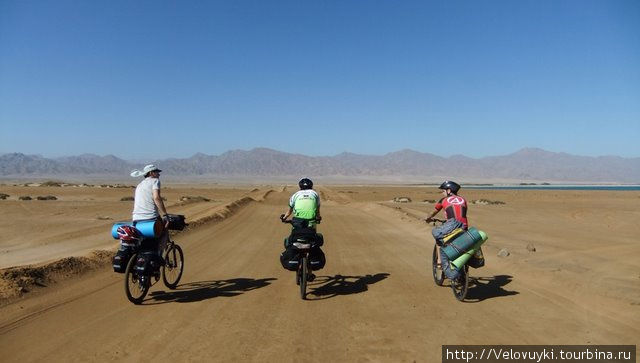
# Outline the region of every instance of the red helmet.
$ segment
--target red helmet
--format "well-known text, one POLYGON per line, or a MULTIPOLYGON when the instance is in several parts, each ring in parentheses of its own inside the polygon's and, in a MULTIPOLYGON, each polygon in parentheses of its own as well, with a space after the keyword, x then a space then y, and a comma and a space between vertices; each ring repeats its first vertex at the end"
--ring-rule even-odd
POLYGON ((124 225, 117 228, 117 233, 120 239, 124 241, 126 241, 139 240, 141 237, 140 233, 135 227, 131 226, 124 225))

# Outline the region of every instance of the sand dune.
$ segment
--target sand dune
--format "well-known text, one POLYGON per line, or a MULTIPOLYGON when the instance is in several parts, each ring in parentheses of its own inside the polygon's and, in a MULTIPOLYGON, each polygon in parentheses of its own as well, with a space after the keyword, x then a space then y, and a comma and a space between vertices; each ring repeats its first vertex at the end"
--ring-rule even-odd
MULTIPOLYGON (((439 361, 441 344, 636 344, 640 333, 640 289, 637 257, 640 253, 635 227, 640 216, 638 192, 536 191, 463 191, 468 200, 485 199, 506 204, 470 206, 469 220, 491 236, 485 247, 486 267, 471 271, 473 282, 467 303, 456 302, 449 288, 435 286, 430 275, 431 227, 418 220, 430 211, 439 194, 432 187, 328 186, 318 188, 324 200, 321 230, 325 236, 327 265, 311 285, 310 301, 299 300, 293 274, 280 268, 278 257, 288 228, 277 220, 294 188, 266 187, 227 188, 179 187, 165 191, 171 209, 201 223, 174 237, 185 251, 186 269, 180 286, 174 292, 156 284, 142 306, 133 306, 124 297, 122 275, 113 273, 107 265, 32 291, 0 307, 0 350, 7 361, 54 359, 67 361, 106 360, 147 361, 153 360, 262 361, 439 361), (216 202, 178 204, 181 195, 202 195, 216 202), (410 196, 412 203, 391 203, 396 196, 410 196), (509 257, 496 257, 501 249, 509 250, 509 257), (206 220, 213 214, 227 217, 206 220)), ((0 226, 4 232, 0 245, 3 266, 45 261, 62 255, 117 244, 108 235, 109 224, 128 215, 131 206, 118 200, 127 190, 92 190, 85 192, 60 188, 45 191, 60 197, 58 201, 17 201, 15 195, 32 192, 33 188, 2 191, 13 196, 1 202, 0 226)))

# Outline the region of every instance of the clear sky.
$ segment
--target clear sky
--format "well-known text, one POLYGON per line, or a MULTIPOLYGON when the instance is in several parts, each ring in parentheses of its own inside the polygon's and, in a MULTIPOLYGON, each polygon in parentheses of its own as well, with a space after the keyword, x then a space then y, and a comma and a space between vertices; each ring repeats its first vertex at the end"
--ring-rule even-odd
POLYGON ((640 157, 640 1, 539 0, 531 1, 377 1, 373 0, 217 1, 34 1, 0 0, 0 153, 19 152, 52 157, 85 153, 112 154, 127 159, 187 157, 197 152, 216 155, 228 150, 264 147, 309 155, 332 155, 345 151, 366 154, 382 154, 407 148, 447 156, 460 153, 472 157, 509 154, 527 146, 588 156, 609 155, 640 157))

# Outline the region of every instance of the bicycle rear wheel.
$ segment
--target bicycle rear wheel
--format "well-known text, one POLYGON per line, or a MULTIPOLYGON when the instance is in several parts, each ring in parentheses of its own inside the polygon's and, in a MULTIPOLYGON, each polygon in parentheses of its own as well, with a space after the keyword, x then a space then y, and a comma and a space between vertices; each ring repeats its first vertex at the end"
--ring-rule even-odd
POLYGON ((437 245, 434 244, 433 252, 432 257, 432 272, 434 280, 434 281, 438 286, 442 286, 445 277, 442 269, 442 265, 438 262, 439 258, 438 253, 438 249, 437 245))
POLYGON ((148 276, 140 275, 135 269, 138 254, 134 254, 130 259, 125 270, 125 279, 124 283, 125 293, 130 302, 136 304, 140 304, 148 292, 150 287, 150 277, 148 276))
POLYGON ((468 267, 466 264, 461 271, 459 277, 455 280, 451 282, 451 286, 454 295, 458 301, 463 301, 468 291, 468 267))
POLYGON ((180 246, 174 243, 168 250, 165 256, 165 263, 162 267, 162 271, 163 281, 165 285, 170 289, 175 289, 179 282, 181 278, 184 269, 183 252, 180 246))
POLYGON ((302 266, 300 280, 300 293, 302 300, 306 299, 306 289, 307 285, 308 269, 308 258, 307 256, 303 256, 301 260, 302 266))

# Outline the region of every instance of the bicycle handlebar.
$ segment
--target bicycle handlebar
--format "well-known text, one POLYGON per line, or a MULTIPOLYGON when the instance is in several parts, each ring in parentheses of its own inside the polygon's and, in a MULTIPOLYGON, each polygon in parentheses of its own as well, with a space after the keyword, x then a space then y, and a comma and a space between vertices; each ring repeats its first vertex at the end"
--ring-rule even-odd
MULTIPOLYGON (((293 221, 291 220, 282 220, 282 223, 289 224, 293 224, 293 221)), ((316 224, 320 224, 321 222, 321 220, 315 220, 315 221, 316 224)))
MULTIPOLYGON (((284 219, 284 214, 281 214, 280 217, 281 222, 287 224, 293 224, 293 220, 291 219, 288 220, 284 219)), ((321 218, 319 219, 314 219, 315 223, 320 224, 322 220, 321 218)))
POLYGON ((435 226, 435 222, 445 223, 447 221, 443 219, 433 218, 431 218, 428 222, 425 218, 425 222, 429 223, 432 222, 434 223, 435 226))

